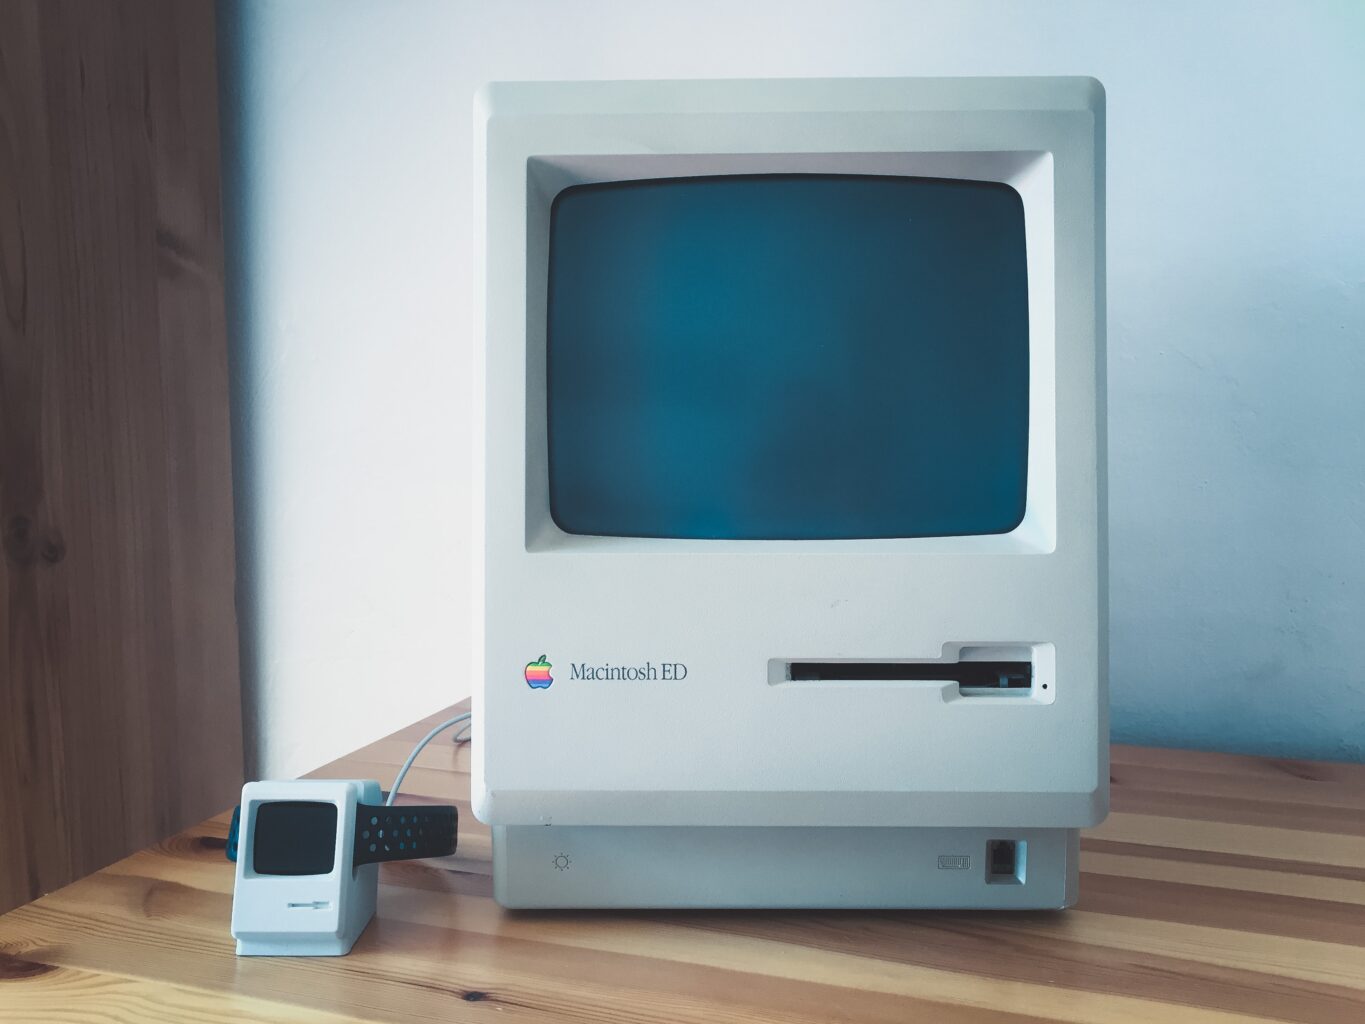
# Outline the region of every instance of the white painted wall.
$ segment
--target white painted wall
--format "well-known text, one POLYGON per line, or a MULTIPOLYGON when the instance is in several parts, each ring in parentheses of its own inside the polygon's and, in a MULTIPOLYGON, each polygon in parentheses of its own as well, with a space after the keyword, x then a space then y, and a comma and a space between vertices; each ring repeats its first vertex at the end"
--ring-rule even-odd
POLYGON ((958 2, 407 3, 250 1, 222 6, 236 361, 238 492, 247 715, 257 774, 299 773, 470 693, 461 674, 470 638, 467 508, 471 393, 470 103, 485 79, 666 77, 1095 74, 1108 86, 1113 725, 1117 740, 1329 758, 1365 759, 1365 394, 1365 3, 958 2))

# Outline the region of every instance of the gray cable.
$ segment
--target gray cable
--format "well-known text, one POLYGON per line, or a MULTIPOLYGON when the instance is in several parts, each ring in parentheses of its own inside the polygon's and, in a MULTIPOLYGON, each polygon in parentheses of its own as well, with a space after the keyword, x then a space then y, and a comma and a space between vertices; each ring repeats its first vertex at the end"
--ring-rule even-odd
MULTIPOLYGON (((441 723, 432 729, 414 748, 398 772, 385 802, 385 806, 392 806, 403 781, 410 768, 420 753, 431 740, 445 730, 471 718, 471 713, 463 713, 441 723)), ((470 727, 466 727, 456 734, 456 742, 467 736, 470 727)))

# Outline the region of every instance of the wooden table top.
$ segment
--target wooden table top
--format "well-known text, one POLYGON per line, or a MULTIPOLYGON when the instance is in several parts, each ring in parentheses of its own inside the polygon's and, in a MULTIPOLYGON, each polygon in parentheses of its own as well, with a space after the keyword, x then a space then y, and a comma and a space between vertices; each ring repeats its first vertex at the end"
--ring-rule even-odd
MULTIPOLYGON (((469 814, 469 750, 441 738, 427 747, 405 784, 407 802, 454 801, 461 806, 459 852, 447 861, 382 865, 378 915, 346 958, 236 958, 229 929, 234 867, 223 858, 228 814, 217 817, 0 918, 0 1021, 310 1021, 675 1021, 718 1022, 931 1021, 1225 1022, 1238 1021, 1365 1022, 1365 767, 1117 746, 1113 750, 1113 815, 1082 838, 1081 903, 1067 912, 509 912, 491 899, 490 834, 469 814)), ((388 783, 415 741, 448 711, 379 741, 314 773, 321 777, 372 777, 388 783)))

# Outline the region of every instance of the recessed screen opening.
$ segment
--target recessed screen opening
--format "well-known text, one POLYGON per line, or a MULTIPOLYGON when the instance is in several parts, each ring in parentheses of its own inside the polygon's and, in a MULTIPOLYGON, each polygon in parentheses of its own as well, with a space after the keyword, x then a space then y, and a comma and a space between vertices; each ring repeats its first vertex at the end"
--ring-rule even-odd
POLYGON ((335 804, 315 801, 271 801, 260 804, 255 811, 251 867, 255 874, 291 876, 329 874, 334 868, 337 837, 338 810, 335 804))
POLYGON ((778 174, 651 179, 575 185, 558 193, 551 210, 546 345, 549 497, 552 519, 565 533, 595 536, 735 540, 822 540, 984 535, 1011 532, 1024 518, 1029 435, 1029 338, 1024 210, 1019 194, 1006 183, 874 175, 778 174))

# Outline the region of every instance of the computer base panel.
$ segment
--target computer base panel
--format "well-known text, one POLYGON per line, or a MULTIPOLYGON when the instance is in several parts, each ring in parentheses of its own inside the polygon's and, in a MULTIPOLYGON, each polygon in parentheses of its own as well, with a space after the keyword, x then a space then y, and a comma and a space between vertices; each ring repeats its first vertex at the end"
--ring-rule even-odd
POLYGON ((1079 831, 1069 829, 866 827, 659 827, 542 825, 493 827, 494 895, 504 907, 532 909, 577 908, 824 908, 1061 909, 1077 900, 1079 831))

